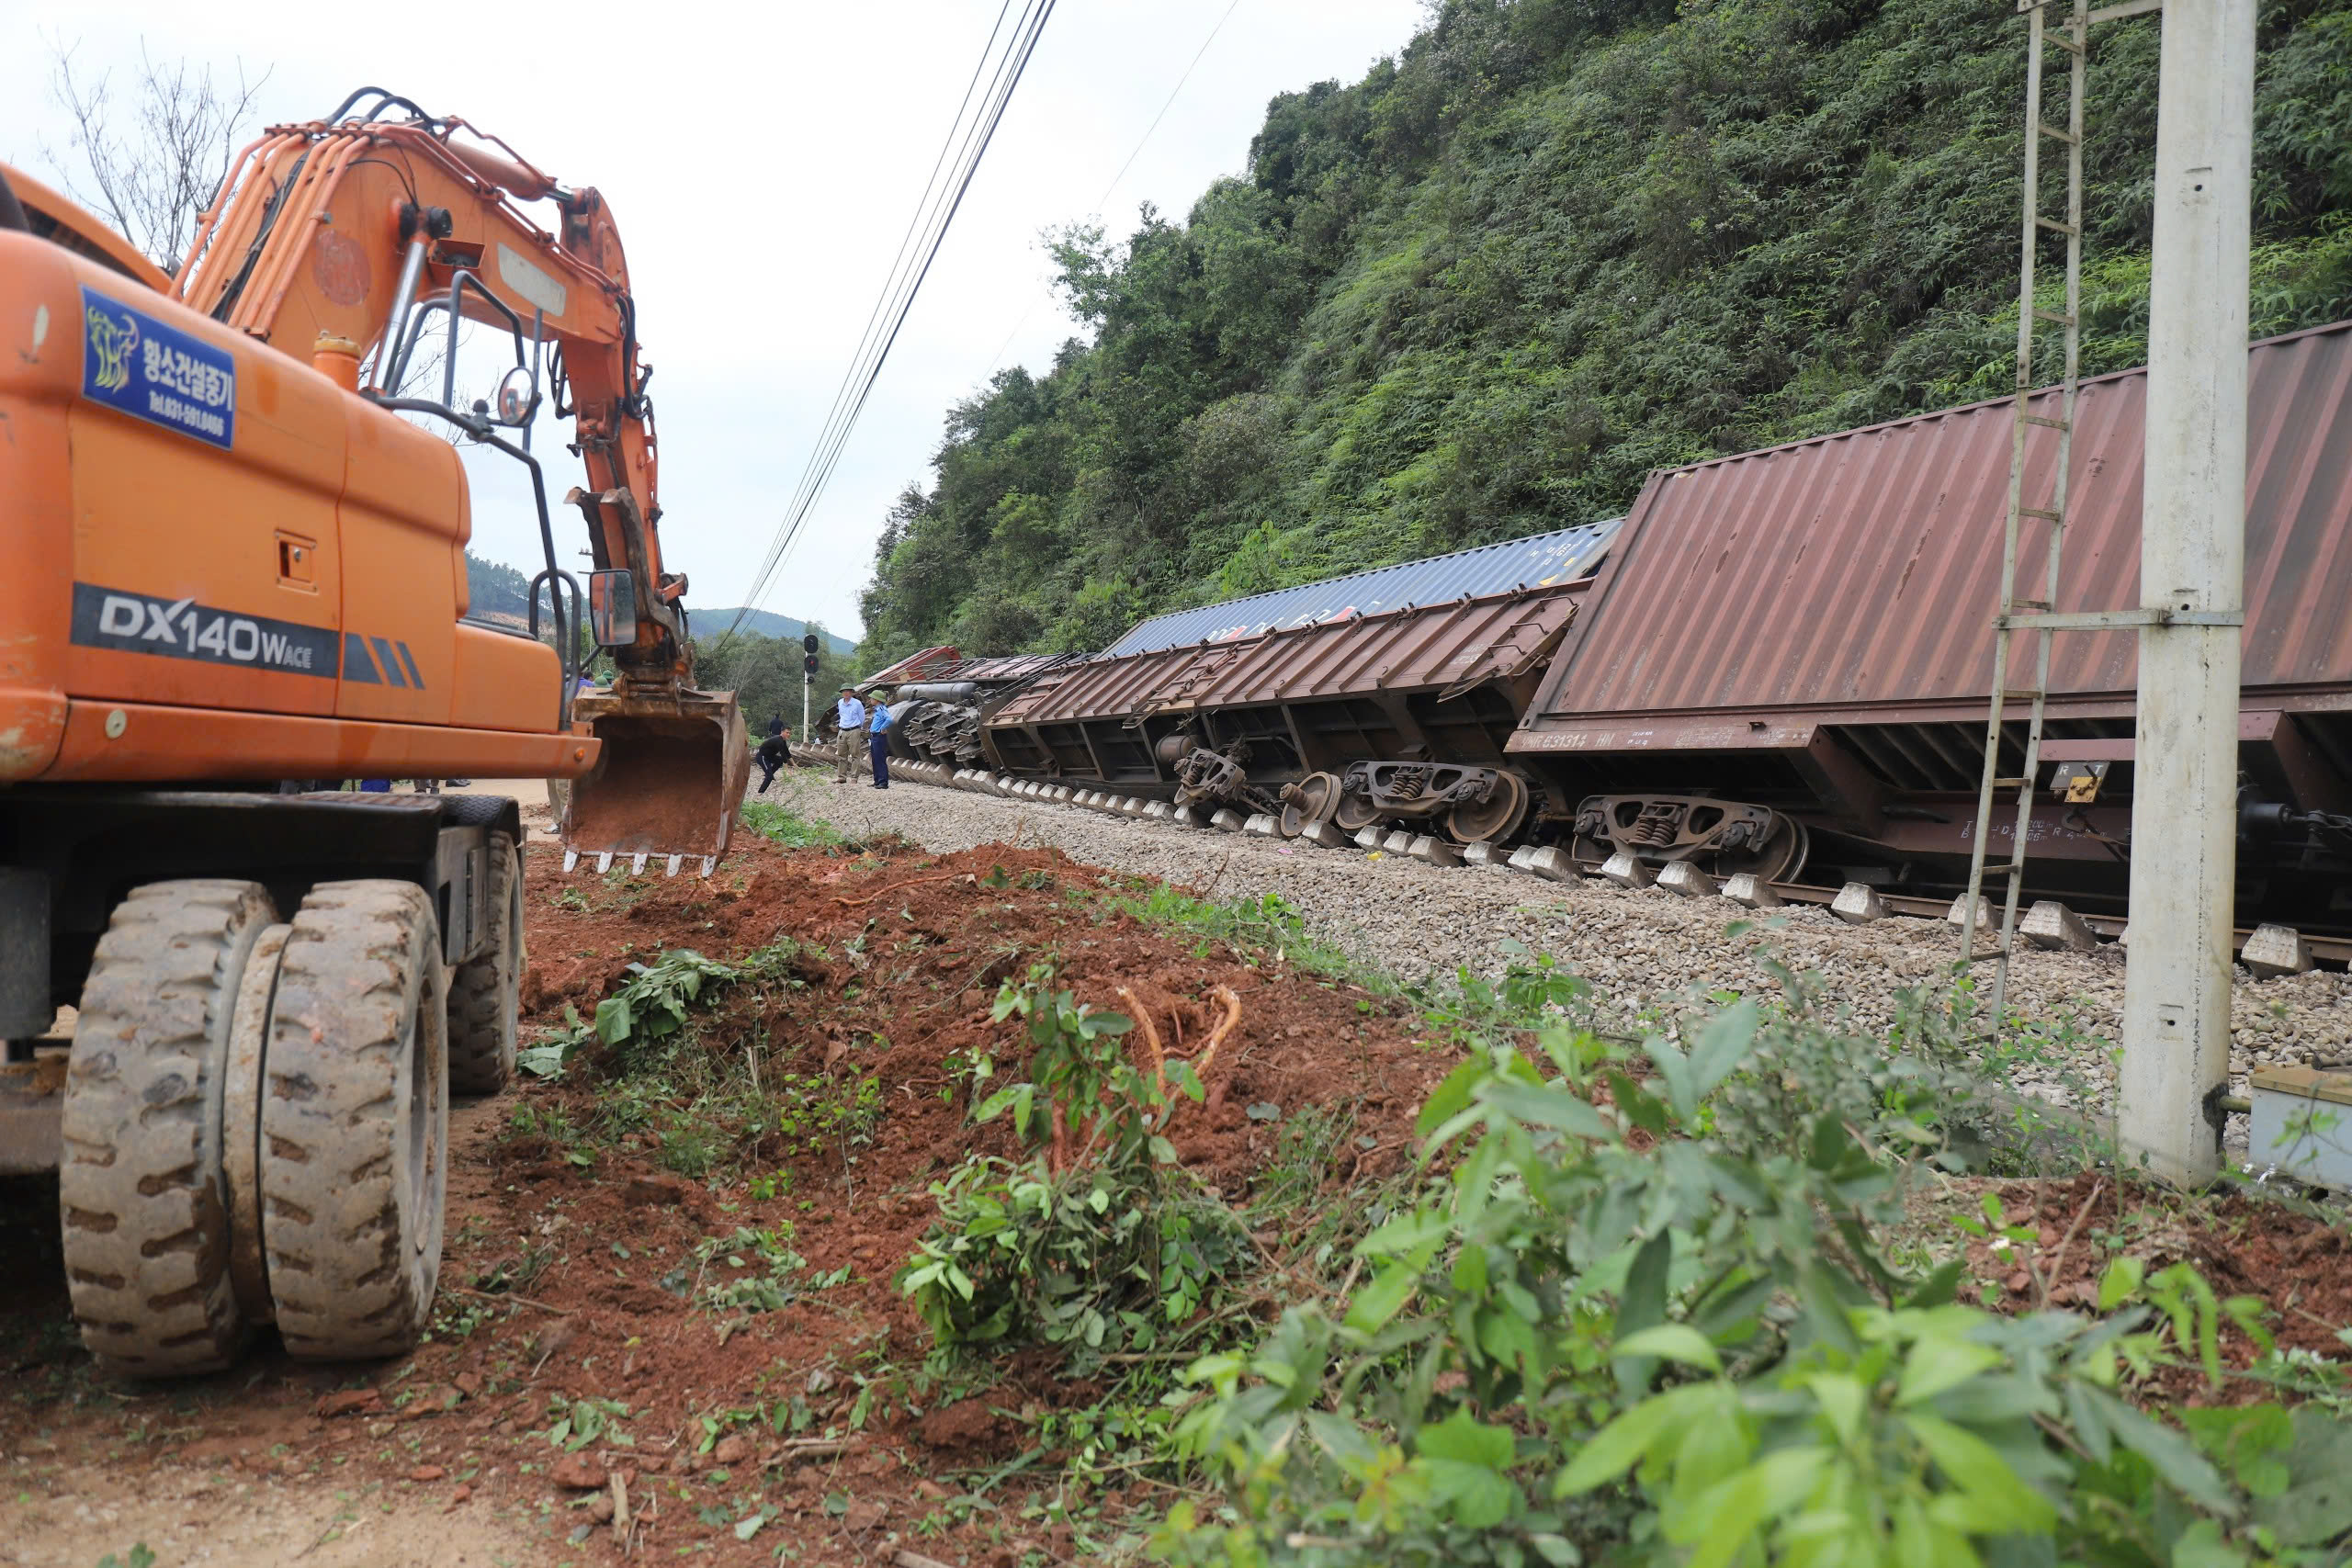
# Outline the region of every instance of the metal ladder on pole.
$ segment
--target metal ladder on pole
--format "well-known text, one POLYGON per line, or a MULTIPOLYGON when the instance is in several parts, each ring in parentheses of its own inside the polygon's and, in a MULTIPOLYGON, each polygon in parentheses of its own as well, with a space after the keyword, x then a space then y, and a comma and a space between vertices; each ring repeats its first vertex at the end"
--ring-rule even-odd
POLYGON ((2008 960, 2015 943, 2028 839, 2045 718, 2052 626, 2021 626, 2018 617, 2053 610, 2060 582, 2079 370, 2084 100, 2089 35, 2088 0, 2020 0, 2029 27, 2023 160, 2022 226, 2011 468, 2007 492, 1991 699, 1962 931, 1962 952, 1971 966, 1988 960, 1994 967, 1987 1018, 1996 1035, 2004 1016, 2008 960), (2016 818, 2007 863, 1998 946, 1979 952, 1976 931, 1984 906, 1988 842, 1996 798, 2013 790, 2016 818), (2063 333, 2063 374, 2056 418, 2033 412, 2035 351, 2043 325, 2056 325, 2063 333), (2037 304, 2039 240, 2048 231, 2064 235, 2065 260, 2064 306, 2056 312, 2037 304), (2059 447, 2047 506, 2030 505, 2025 491, 2030 439, 2037 428, 2054 429, 2059 447), (2065 152, 2066 215, 2063 222, 2043 215, 2041 203, 2043 142, 2055 141, 2065 152), (2063 130, 2043 119, 2045 59, 2052 39, 2066 53, 2067 110, 2063 130), (2001 775, 2008 707, 2014 701, 2028 707, 2022 768, 2017 776, 2001 775), (2040 597, 2019 597, 2030 522, 2040 522, 2042 554, 2040 597), (2031 637, 2031 682, 2016 682, 2020 632, 2031 637), (2052 28, 2048 13, 2062 3, 2069 8, 2064 27, 2052 28))
POLYGON ((2021 245, 2012 449, 1996 633, 1993 686, 1963 918, 1962 950, 1967 964, 1993 964, 1987 1027, 1997 1035, 2005 1008, 2008 962, 2015 946, 2028 841, 2045 723, 2052 635, 2061 630, 2120 627, 2146 618, 2135 613, 2070 615, 2055 613, 2068 513, 2073 438, 2079 379, 2086 73, 2092 26, 2158 10, 2161 0, 2127 0, 2094 10, 2086 0, 2017 0, 2029 28, 2023 160, 2021 245), (1984 904, 1988 841, 1996 800, 2013 791, 2016 815, 2007 863, 1992 869, 2005 879, 1997 945, 1979 951, 1978 930, 1984 904), (2033 412, 2035 351, 2043 327, 2057 327, 2063 337, 2063 365, 2055 416, 2033 412), (2048 231, 2064 236, 2065 276, 2063 310, 2048 310, 2037 305, 2038 241, 2048 231), (2036 429, 2054 430, 2058 446, 2048 505, 2030 505, 2025 492, 2030 439, 2036 429), (2042 148, 2052 141, 2065 151, 2065 218, 2050 219, 2042 209, 2042 148), (2052 43, 2066 55, 2066 118, 2063 129, 2043 119, 2046 56, 2052 43), (2026 706, 2026 730, 2020 772, 2012 777, 2002 773, 2007 708, 2013 703, 2026 706), (2040 597, 2019 596, 2020 577, 2031 582, 2026 548, 2028 522, 2042 524, 2040 597), (2019 680, 2018 636, 2031 637, 2030 682, 2019 680), (2064 7, 2064 21, 2053 26, 2050 14, 2064 7))

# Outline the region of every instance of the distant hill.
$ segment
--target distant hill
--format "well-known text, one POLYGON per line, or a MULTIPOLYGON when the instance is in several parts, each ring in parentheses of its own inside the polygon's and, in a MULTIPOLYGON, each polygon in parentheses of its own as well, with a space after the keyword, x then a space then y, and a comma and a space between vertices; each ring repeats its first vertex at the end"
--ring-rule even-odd
MULTIPOLYGON (((515 568, 477 557, 469 551, 467 556, 472 615, 526 620, 528 613, 528 576, 515 568)), ((744 628, 763 637, 797 641, 808 628, 806 622, 786 615, 754 609, 745 616, 744 628)), ((715 637, 733 622, 739 611, 734 608, 707 608, 690 603, 689 607, 696 637, 715 637)), ((855 642, 820 630, 829 652, 844 658, 854 650, 855 642)))
MULTIPOLYGON (((808 624, 794 617, 753 609, 744 615, 743 629, 763 637, 797 641, 810 629, 808 624)), ((725 632, 739 613, 736 608, 709 608, 690 605, 696 638, 714 637, 725 632)), ((845 657, 855 651, 856 643, 819 627, 818 632, 831 654, 845 657)))

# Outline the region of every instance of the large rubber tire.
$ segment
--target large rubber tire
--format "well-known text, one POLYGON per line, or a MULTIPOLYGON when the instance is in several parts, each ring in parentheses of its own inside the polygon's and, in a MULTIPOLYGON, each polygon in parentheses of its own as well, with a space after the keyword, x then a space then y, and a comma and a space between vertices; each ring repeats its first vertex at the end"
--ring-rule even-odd
POLYGON ((86 1347, 105 1370, 145 1378, 215 1371, 233 1363, 249 1334, 232 1283, 230 1205, 221 1165, 228 1046, 241 979, 255 941, 277 918, 267 892, 256 883, 188 879, 138 887, 114 911, 82 991, 63 1105, 60 1179, 63 1249, 73 1308, 86 1347))
POLYGON ((526 961, 523 905, 524 879, 519 852, 508 834, 492 833, 487 847, 490 922, 488 939, 481 954, 457 966, 451 977, 448 1041, 450 1089, 454 1094, 472 1096, 496 1095, 507 1085, 514 1072, 517 1045, 520 977, 526 961))
POLYGON ((278 1326, 289 1353, 300 1360, 397 1356, 415 1347, 428 1323, 437 1282, 446 1193, 447 1126, 447 976, 433 904, 422 887, 391 880, 321 884, 295 915, 282 957, 266 1062, 261 1126, 260 1179, 266 1267, 278 1326))

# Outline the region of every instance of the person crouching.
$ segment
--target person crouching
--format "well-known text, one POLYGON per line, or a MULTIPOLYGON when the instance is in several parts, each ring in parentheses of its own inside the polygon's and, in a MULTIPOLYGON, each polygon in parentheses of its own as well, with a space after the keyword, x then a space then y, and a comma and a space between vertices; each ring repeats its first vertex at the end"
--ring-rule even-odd
POLYGON ((788 735, 779 716, 772 718, 763 739, 756 750, 756 759, 763 771, 763 779, 757 793, 765 794, 780 768, 790 763, 788 735))

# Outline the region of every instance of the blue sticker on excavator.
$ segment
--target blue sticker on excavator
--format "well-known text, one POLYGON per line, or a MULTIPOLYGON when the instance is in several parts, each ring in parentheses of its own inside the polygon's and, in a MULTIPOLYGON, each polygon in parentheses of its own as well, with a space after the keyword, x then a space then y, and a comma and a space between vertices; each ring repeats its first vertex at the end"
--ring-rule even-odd
POLYGON ((233 444, 236 391, 234 357, 228 352, 85 286, 81 291, 85 312, 83 395, 92 400, 225 450, 233 444))

